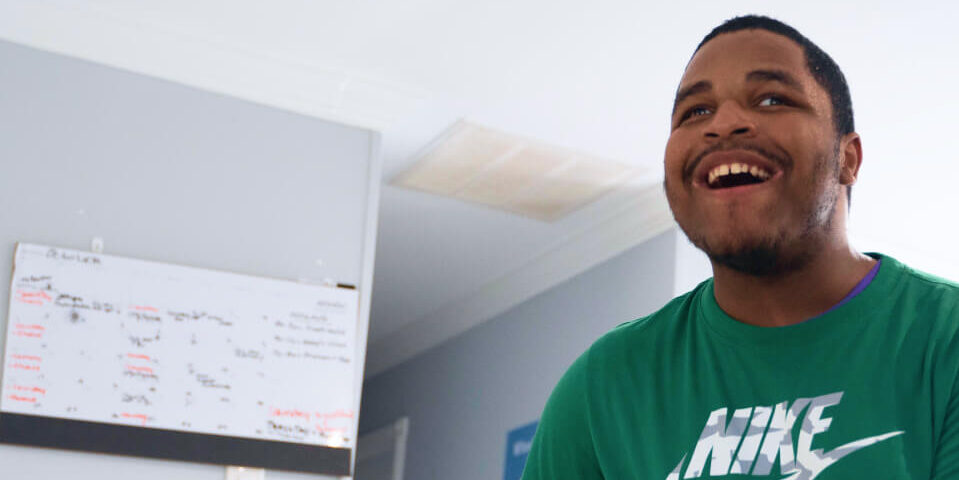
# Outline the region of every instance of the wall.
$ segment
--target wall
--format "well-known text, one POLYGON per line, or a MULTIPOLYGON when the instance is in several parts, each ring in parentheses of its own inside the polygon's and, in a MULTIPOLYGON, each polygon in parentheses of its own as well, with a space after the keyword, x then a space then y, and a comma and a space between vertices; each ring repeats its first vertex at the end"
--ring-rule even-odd
MULTIPOLYGON (((364 286, 364 268, 371 267, 372 233, 367 214, 378 206, 370 192, 380 185, 374 159, 375 134, 53 54, 0 41, 0 272, 9 272, 16 240, 89 250, 92 237, 104 238, 105 253, 287 279, 334 280, 364 286)), ((0 477, 87 480, 110 478, 217 480, 223 477, 223 467, 13 446, 0 444, 0 477)), ((0 275, 0 331, 5 331, 10 276, 0 275)), ((317 478, 271 471, 268 479, 317 478)))
POLYGON ((614 258, 411 360, 366 381, 362 406, 360 432, 370 431, 406 415, 410 419, 405 478, 411 480, 486 480, 503 478, 506 432, 538 418, 552 388, 572 361, 596 339, 615 325, 651 313, 672 297, 676 230, 671 230, 614 258))
POLYGON ((683 294, 691 290, 704 280, 712 277, 712 266, 707 256, 690 242, 687 237, 677 226, 675 230, 675 256, 674 297, 683 294))

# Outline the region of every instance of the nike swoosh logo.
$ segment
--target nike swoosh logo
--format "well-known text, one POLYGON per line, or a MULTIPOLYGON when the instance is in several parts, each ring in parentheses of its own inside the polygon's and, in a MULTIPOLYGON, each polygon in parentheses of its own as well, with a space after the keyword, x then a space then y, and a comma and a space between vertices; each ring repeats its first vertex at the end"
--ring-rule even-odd
POLYGON ((905 431, 895 431, 879 435, 868 437, 847 443, 825 453, 820 450, 811 451, 804 455, 800 454, 797 460, 798 468, 784 473, 789 475, 783 480, 813 480, 824 470, 846 456, 866 447, 871 446, 890 438, 903 434, 905 431))
MULTIPOLYGON (((904 433, 904 431, 896 431, 869 437, 847 443, 831 450, 827 453, 823 453, 821 449, 799 454, 797 459, 798 468, 783 473, 782 480, 813 480, 827 468, 848 455, 867 447, 904 433)), ((682 468, 686 458, 685 454, 671 473, 667 475, 666 480, 680 480, 682 468)), ((740 474, 734 477, 742 477, 740 474)))

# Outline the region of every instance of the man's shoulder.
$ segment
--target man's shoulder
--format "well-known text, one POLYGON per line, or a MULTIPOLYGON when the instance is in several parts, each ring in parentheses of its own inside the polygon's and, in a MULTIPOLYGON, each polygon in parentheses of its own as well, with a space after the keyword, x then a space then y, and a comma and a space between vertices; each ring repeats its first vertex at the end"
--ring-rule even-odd
POLYGON ((888 333, 895 335, 909 335, 916 338, 924 338, 931 342, 937 343, 942 342, 951 343, 959 339, 959 285, 955 282, 916 269, 886 255, 881 255, 880 275, 883 269, 889 268, 894 275, 888 276, 877 293, 881 294, 880 299, 874 294, 870 298, 876 302, 869 310, 876 318, 886 318, 889 323, 888 333))
POLYGON ((883 256, 883 261, 891 260, 900 266, 902 274, 908 282, 912 283, 921 288, 929 289, 931 291, 937 291, 942 294, 953 296, 959 296, 959 283, 933 274, 922 271, 900 262, 887 256, 883 256))
POLYGON ((900 278, 900 295, 907 301, 920 303, 926 306, 934 306, 940 308, 959 308, 959 283, 914 268, 886 255, 881 255, 883 264, 891 264, 896 270, 900 278))

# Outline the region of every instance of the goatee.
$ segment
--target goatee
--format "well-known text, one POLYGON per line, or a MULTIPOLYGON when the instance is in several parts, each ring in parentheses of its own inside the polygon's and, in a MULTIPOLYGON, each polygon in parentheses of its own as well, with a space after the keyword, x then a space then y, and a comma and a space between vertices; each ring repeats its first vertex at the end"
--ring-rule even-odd
POLYGON ((791 240, 794 248, 789 248, 790 240, 783 234, 762 239, 752 245, 742 245, 726 251, 719 251, 709 245, 705 238, 690 236, 690 232, 683 228, 684 232, 693 244, 707 255, 712 262, 745 274, 760 277, 774 277, 784 275, 801 269, 810 262, 825 241, 825 237, 832 226, 836 207, 838 194, 834 191, 825 195, 808 217, 799 237, 791 240))
POLYGON ((757 277, 773 277, 783 275, 801 269, 809 260, 809 251, 791 257, 783 254, 781 247, 775 243, 771 245, 762 245, 743 248, 733 252, 723 253, 717 253, 704 250, 712 261, 738 272, 757 277))

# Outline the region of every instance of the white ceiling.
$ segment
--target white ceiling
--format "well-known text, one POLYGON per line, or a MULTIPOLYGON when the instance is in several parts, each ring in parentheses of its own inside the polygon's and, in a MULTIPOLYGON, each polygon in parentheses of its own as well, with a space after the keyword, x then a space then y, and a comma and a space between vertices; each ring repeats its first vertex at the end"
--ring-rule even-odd
POLYGON ((703 34, 727 17, 750 12, 770 14, 794 25, 827 50, 844 69, 851 86, 859 131, 864 138, 865 163, 854 195, 852 233, 861 249, 882 249, 942 274, 959 273, 959 255, 954 248, 959 190, 950 185, 959 174, 954 146, 959 70, 958 7, 950 2, 910 3, 807 1, 676 2, 516 0, 457 1, 443 0, 374 1, 112 0, 0 0, 0 38, 91 60, 310 115, 381 130, 384 177, 374 287, 368 371, 376 374, 671 226, 658 184, 671 98, 686 61, 703 34), (648 169, 649 174, 561 221, 546 223, 384 184, 411 164, 417 152, 459 118, 648 169))

